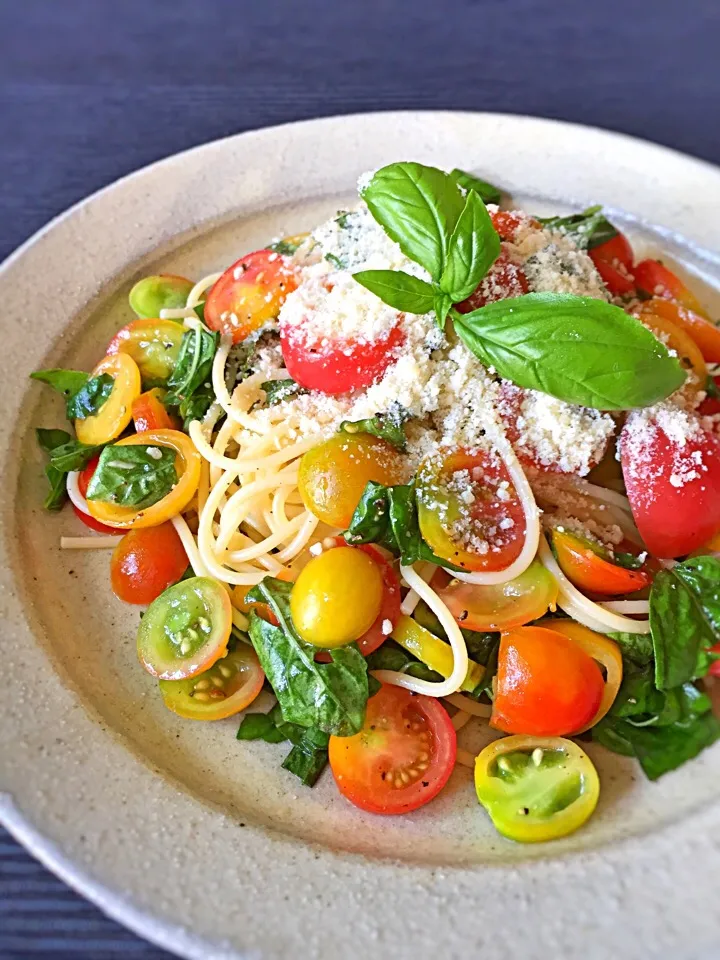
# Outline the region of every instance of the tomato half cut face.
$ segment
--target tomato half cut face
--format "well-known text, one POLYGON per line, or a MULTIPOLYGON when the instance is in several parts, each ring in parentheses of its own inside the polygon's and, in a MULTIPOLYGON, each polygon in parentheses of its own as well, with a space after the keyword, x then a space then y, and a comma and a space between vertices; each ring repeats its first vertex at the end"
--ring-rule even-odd
POLYGON ((379 692, 368 701, 366 719, 362 731, 351 737, 331 737, 329 747, 330 765, 340 792, 355 805, 371 813, 398 814, 410 812, 431 801, 446 784, 454 767, 457 747, 455 731, 447 711, 435 698, 414 694, 403 688, 383 684, 379 692))
POLYGON ((564 529, 554 528, 551 534, 552 547, 561 570, 570 581, 582 591, 607 596, 619 596, 640 590, 648 586, 652 580, 652 575, 645 569, 628 569, 612 562, 607 551, 600 545, 564 529))
POLYGON ((216 720, 235 715, 250 705, 261 691, 264 681, 264 673, 254 649, 246 643, 238 643, 237 647, 201 674, 182 680, 159 680, 159 687, 166 706, 181 717, 196 720, 216 720))
POLYGON ((176 419, 171 417, 161 399, 166 392, 159 388, 155 388, 141 394, 132 404, 132 417, 136 432, 140 433, 160 429, 177 429, 177 423, 176 419))
POLYGON ((137 640, 139 658, 146 671, 160 679, 177 680, 193 677, 209 668, 224 655, 230 635, 232 622, 232 609, 227 591, 216 581, 209 578, 195 577, 173 585, 164 591, 148 608, 140 623, 137 640))
POLYGON ((437 556, 463 569, 492 571, 506 568, 519 556, 524 543, 526 526, 523 508, 503 461, 497 455, 484 452, 471 453, 460 450, 445 456, 432 456, 422 463, 417 476, 418 519, 422 536, 437 556))

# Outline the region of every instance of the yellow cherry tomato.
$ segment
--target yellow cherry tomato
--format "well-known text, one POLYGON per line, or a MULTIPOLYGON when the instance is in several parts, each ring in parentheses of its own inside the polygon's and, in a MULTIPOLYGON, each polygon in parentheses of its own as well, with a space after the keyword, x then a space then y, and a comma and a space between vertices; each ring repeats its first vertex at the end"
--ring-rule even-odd
POLYGON ((593 764, 581 748, 570 740, 555 737, 539 738, 521 735, 503 738, 491 743, 478 755, 475 765, 475 783, 478 800, 489 814, 498 832, 509 839, 526 843, 547 841, 568 835, 583 825, 595 810, 599 795, 599 779, 593 764))
POLYGON ((159 685, 165 705, 171 710, 183 718, 206 721, 222 719, 233 715, 243 710, 253 702, 261 691, 264 681, 264 674, 254 649, 246 643, 239 642, 234 650, 215 662, 209 669, 188 679, 172 680, 160 680, 159 685))
POLYGON ((168 429, 159 429, 131 436, 117 442, 116 446, 135 445, 156 445, 174 450, 176 454, 177 483, 170 493, 156 503, 142 509, 116 505, 97 500, 87 500, 88 509, 94 518, 110 526, 124 529, 156 526, 178 515, 188 506, 198 487, 201 468, 201 457, 189 437, 179 431, 168 429))
POLYGON ((123 432, 132 419, 132 407, 134 400, 141 394, 141 377, 139 369, 133 358, 124 353, 105 357, 91 373, 91 377, 97 377, 104 373, 114 378, 114 383, 111 393, 95 415, 74 421, 77 439, 82 443, 90 445, 102 445, 110 442, 123 432))
POLYGON ((617 644, 609 638, 590 629, 570 619, 545 620, 541 624, 570 638, 582 648, 586 653, 605 669, 605 684, 602 699, 595 715, 590 722, 573 734, 581 733, 597 724, 607 713, 615 700, 621 684, 623 675, 622 655, 617 644))
POLYGON ((293 622, 300 636, 309 643, 322 648, 340 647, 359 639, 373 624, 379 613, 383 596, 383 583, 380 568, 367 554, 358 549, 345 547, 329 550, 312 559, 300 573, 291 593, 290 606, 293 622))
POLYGON ((681 388, 681 392, 689 401, 693 401, 697 396, 699 392, 704 390, 708 379, 708 371, 701 349, 686 331, 667 317, 652 313, 643 312, 639 315, 642 323, 650 329, 668 348, 676 353, 678 361, 688 374, 685 384, 681 388))
MULTIPOLYGON (((401 614, 391 635, 392 639, 430 668, 446 678, 450 676, 453 669, 454 655, 450 645, 436 636, 411 617, 401 614)), ((464 691, 473 692, 481 680, 485 669, 479 664, 470 660, 465 680, 460 689, 464 691)))

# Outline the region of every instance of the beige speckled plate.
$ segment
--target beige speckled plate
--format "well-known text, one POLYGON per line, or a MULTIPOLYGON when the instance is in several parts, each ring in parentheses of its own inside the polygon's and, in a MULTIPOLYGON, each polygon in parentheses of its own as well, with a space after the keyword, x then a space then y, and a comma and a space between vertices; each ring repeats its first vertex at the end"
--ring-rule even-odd
MULTIPOLYGON (((585 831, 552 845, 527 848, 499 839, 474 801, 469 772, 459 768, 439 800, 406 818, 371 817, 345 804, 328 775, 310 792, 279 768, 284 746, 235 742, 236 719, 209 726, 180 720, 164 709, 151 680, 136 664, 133 644, 138 613, 113 599, 107 578, 108 554, 59 552, 59 534, 81 532, 72 514, 44 515, 42 465, 32 428, 63 425, 61 404, 25 378, 30 371, 51 364, 90 368, 115 329, 130 319, 126 293, 140 275, 165 270, 194 277, 221 268, 274 235, 304 230, 351 198, 358 173, 403 158, 477 170, 537 212, 604 203, 642 247, 663 250, 708 289, 720 287, 720 193, 720 170, 656 146, 593 129, 522 117, 442 113, 394 113, 313 121, 238 136, 199 148, 145 169, 94 196, 53 223, 12 256, 0 272, 3 358, 2 398, 3 532, 0 584, 3 676, 0 811, 8 828, 44 862, 118 920, 185 957, 449 958, 473 956, 623 958, 716 958, 720 951, 717 893, 720 876, 720 745, 654 786, 645 782, 633 762, 592 749, 604 785, 599 810, 585 831)), ((462 731, 468 749, 482 743, 482 733, 462 731)))

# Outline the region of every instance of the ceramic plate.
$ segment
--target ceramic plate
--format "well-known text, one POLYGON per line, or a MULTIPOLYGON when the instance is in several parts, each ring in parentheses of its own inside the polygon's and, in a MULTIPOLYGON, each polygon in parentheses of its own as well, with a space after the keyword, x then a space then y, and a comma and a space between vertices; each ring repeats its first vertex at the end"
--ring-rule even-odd
MULTIPOLYGON (((473 170, 504 187, 520 205, 540 213, 602 203, 642 250, 663 252, 702 286, 720 285, 720 171, 693 159, 619 135, 545 120, 488 114, 390 113, 306 122, 232 137, 160 162, 100 192, 58 219, 10 258, 1 271, 3 376, 0 382, 4 514, 0 582, 3 679, 0 808, 7 827, 42 861, 119 921, 185 957, 432 958, 477 956, 627 958, 716 956, 720 945, 717 893, 720 876, 720 745, 653 786, 633 763, 590 746, 604 785, 599 810, 586 829, 553 845, 516 846, 498 837, 474 799, 469 771, 459 768, 438 801, 403 818, 369 816, 346 804, 327 773, 312 791, 279 768, 284 747, 235 741, 236 719, 209 725, 182 721, 164 708, 153 681, 135 663, 136 612, 111 596, 106 552, 59 552, 59 535, 80 532, 70 511, 49 517, 41 508, 44 479, 32 428, 63 425, 61 403, 26 378, 33 369, 60 365, 90 369, 113 332, 130 319, 126 293, 140 275, 165 271, 199 278, 276 236, 305 230, 352 199, 358 174, 393 160, 410 159, 473 170)), ((476 748, 483 734, 463 731, 462 746, 476 748)))

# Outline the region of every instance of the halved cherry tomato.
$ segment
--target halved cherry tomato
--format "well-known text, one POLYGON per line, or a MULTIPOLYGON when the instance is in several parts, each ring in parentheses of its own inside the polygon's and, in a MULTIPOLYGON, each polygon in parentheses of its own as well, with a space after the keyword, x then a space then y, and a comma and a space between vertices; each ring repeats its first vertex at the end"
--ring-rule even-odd
MULTIPOLYGON (((73 502, 72 507, 73 511, 79 520, 87 527, 97 532, 112 535, 117 533, 116 529, 100 522, 90 515, 81 511, 73 502)), ((94 473, 99 461, 99 456, 95 456, 90 460, 85 468, 78 474, 78 488, 82 496, 86 496, 89 483, 94 473)))
POLYGON ((132 404, 140 393, 141 387, 141 379, 139 370, 133 359, 124 353, 114 356, 106 356, 91 373, 91 377, 97 377, 103 374, 111 376, 114 381, 112 391, 95 415, 74 421, 77 438, 81 443, 98 446, 109 442, 121 434, 130 422, 132 404))
POLYGON ((132 415, 136 432, 141 433, 158 429, 177 429, 177 424, 167 411, 162 401, 163 392, 157 387, 143 393, 132 403, 132 415))
POLYGON ((168 274, 162 274, 145 277, 136 283, 132 288, 129 295, 129 303, 134 312, 141 318, 146 319, 159 318, 161 309, 176 309, 185 307, 188 295, 194 286, 193 282, 181 276, 168 274))
POLYGON ((112 554, 111 563, 111 585, 116 597, 128 603, 146 605, 151 603, 168 587, 179 580, 187 568, 188 560, 184 547, 172 524, 168 521, 155 527, 136 530, 132 530, 124 536, 112 554))
POLYGON ((703 400, 698 409, 698 414, 703 417, 708 416, 714 416, 720 413, 720 375, 713 378, 716 396, 709 395, 703 400))
POLYGON ((648 312, 641 312, 639 318, 668 348, 676 354, 679 362, 688 375, 680 391, 691 404, 699 393, 705 389, 708 373, 702 352, 690 335, 683 329, 665 317, 648 312))
POLYGON ((614 702, 620 687, 623 675, 623 664, 621 652, 617 644, 607 636, 598 633, 570 619, 549 620, 541 622, 543 626, 567 636, 580 646, 583 651, 605 669, 605 681, 603 695, 595 715, 585 726, 572 732, 576 735, 596 725, 607 713, 614 702))
POLYGON ((574 642, 556 631, 536 626, 523 626, 502 634, 499 651, 497 678, 491 725, 508 733, 519 733, 537 736, 562 736, 581 729, 595 716, 602 700, 604 688, 603 678, 597 663, 574 642))
POLYGON ((159 686, 165 705, 181 717, 197 720, 217 720, 232 716, 245 709, 254 701, 262 689, 265 676, 254 649, 246 643, 238 643, 236 647, 201 674, 182 680, 159 680, 159 686))
POLYGON ((88 507, 93 517, 112 527, 125 529, 157 526, 182 512, 188 505, 198 487, 201 468, 201 457, 189 437, 177 430, 156 430, 131 436, 119 441, 116 445, 156 445, 174 450, 176 454, 176 466, 178 481, 172 491, 156 503, 139 510, 132 507, 120 506, 98 500, 88 500, 88 507))
POLYGON ((551 737, 512 736, 494 741, 477 756, 475 768, 475 783, 478 800, 487 811, 497 831, 509 839, 520 842, 541 842, 566 836, 581 827, 591 816, 597 804, 600 787, 598 775, 593 764, 581 748, 570 740, 551 737))
POLYGON ((193 677, 207 670, 225 654, 232 624, 232 609, 228 593, 218 581, 209 578, 195 577, 170 586, 150 604, 141 621, 137 636, 138 656, 144 668, 156 678, 168 680, 178 680, 193 677))
POLYGON ((280 309, 286 298, 297 286, 296 274, 286 257, 264 248, 244 256, 227 269, 211 288, 205 303, 204 316, 207 326, 231 337, 234 343, 242 341, 251 333, 278 316, 280 309))
POLYGON ((607 261, 597 258, 592 257, 593 251, 590 251, 590 255, 603 282, 612 296, 630 296, 634 295, 636 291, 634 282, 631 276, 625 274, 622 267, 617 267, 607 261))
MULTIPOLYGON (((414 619, 401 613, 392 634, 392 639, 432 670, 447 678, 451 676, 453 670, 454 658, 452 647, 414 619)), ((484 668, 476 662, 471 660, 468 665, 467 674, 460 688, 463 691, 471 692, 475 690, 482 679, 484 668)))
POLYGON ((552 547, 561 570, 576 587, 583 591, 608 596, 617 596, 638 591, 649 585, 652 581, 651 574, 641 569, 628 569, 612 562, 607 551, 600 545, 567 530, 555 527, 551 533, 552 547))
POLYGON ((395 485, 403 482, 405 471, 401 456, 393 445, 383 439, 362 433, 352 434, 338 433, 304 454, 300 462, 298 481, 301 496, 306 507, 321 520, 333 527, 347 528, 368 482, 372 481, 386 485, 395 485))
POLYGON ((621 434, 619 445, 624 478, 635 523, 649 551, 658 558, 674 558, 686 555, 706 544, 720 529, 720 436, 703 429, 699 422, 688 418, 680 423, 680 429, 686 432, 682 445, 674 436, 669 436, 657 421, 645 419, 644 415, 631 412, 621 434))
POLYGON ((469 297, 456 305, 456 309, 463 314, 468 313, 485 305, 500 300, 521 296, 527 293, 529 289, 527 278, 522 268, 511 260, 506 250, 502 249, 500 255, 478 287, 469 297))
POLYGON ((443 457, 432 456, 422 463, 417 475, 418 521, 423 538, 438 557, 466 570, 500 570, 510 565, 521 552, 525 537, 525 520, 523 508, 503 461, 497 456, 481 451, 476 453, 460 450, 443 457))
POLYGON ((696 313, 684 306, 671 300, 654 297, 652 299, 642 302, 635 312, 642 320, 645 314, 649 314, 666 319, 682 330, 696 343, 707 363, 720 363, 720 328, 715 323, 696 313))
POLYGON ((695 313, 707 319, 711 319, 699 301, 675 273, 658 260, 646 259, 635 265, 634 272, 637 287, 651 296, 674 300, 695 313))
POLYGON ((517 232, 521 226, 529 226, 540 229, 541 225, 537 220, 524 214, 519 214, 515 212, 501 210, 490 213, 490 218, 495 229, 502 241, 506 241, 513 242, 517 232))
POLYGON ((433 799, 446 784, 453 770, 457 748, 456 734, 448 713, 436 698, 413 694, 403 688, 383 684, 377 694, 368 700, 366 718, 362 731, 351 737, 330 736, 329 762, 340 792, 355 805, 369 812, 383 814, 400 814, 415 810, 433 799))
POLYGON ((180 323, 168 320, 152 319, 138 319, 120 329, 110 342, 106 351, 109 356, 125 354, 131 357, 137 364, 145 387, 164 385, 173 371, 180 349, 185 329, 180 323))
POLYGON ((634 256, 632 249, 626 237, 619 232, 614 238, 588 251, 589 255, 609 292, 613 296, 627 296, 635 293, 635 286, 632 273, 634 256))
POLYGON ((602 260, 612 265, 622 266, 628 272, 632 272, 634 261, 634 254, 630 243, 624 234, 619 231, 614 237, 596 246, 588 252, 593 261, 602 260))
POLYGON ((444 571, 438 570, 433 578, 432 585, 458 623, 465 628, 477 631, 500 631, 523 625, 541 617, 550 609, 555 610, 558 594, 558 585, 552 576, 537 559, 519 576, 502 584, 484 585, 466 583, 450 577, 444 571))

